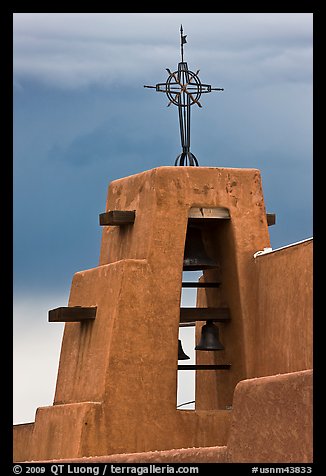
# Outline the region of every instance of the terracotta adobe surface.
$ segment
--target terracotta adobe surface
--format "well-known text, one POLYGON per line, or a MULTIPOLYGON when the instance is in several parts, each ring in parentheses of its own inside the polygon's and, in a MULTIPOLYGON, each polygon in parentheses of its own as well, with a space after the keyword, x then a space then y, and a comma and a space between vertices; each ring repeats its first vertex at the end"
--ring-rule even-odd
POLYGON ((227 446, 202 447, 170 450, 76 458, 65 460, 52 460, 52 462, 65 462, 94 463, 98 462, 127 463, 241 463, 263 462, 282 463, 308 463, 313 461, 312 446, 312 371, 307 370, 285 374, 246 380, 242 381, 236 386, 229 439, 227 446))
MULTIPOLYGON (((237 401, 238 408, 251 408, 251 391, 243 380, 260 376, 311 369, 311 292, 312 282, 311 265, 312 243, 294 250, 253 258, 254 253, 270 245, 260 173, 255 169, 192 167, 161 167, 112 182, 109 187, 106 210, 136 210, 136 219, 132 226, 108 226, 103 229, 99 266, 74 274, 68 306, 97 306, 96 320, 65 323, 56 389, 53 406, 38 408, 34 424, 18 425, 14 428, 15 461, 68 459, 171 450, 206 447, 206 458, 210 458, 210 447, 220 447, 214 457, 224 459, 226 445, 233 459, 242 458, 241 453, 235 453, 229 426, 235 424, 237 412, 226 408, 237 401), (229 371, 196 372, 196 411, 176 410, 178 333, 179 327, 183 257, 189 210, 193 207, 225 207, 232 217, 203 232, 207 251, 221 263, 217 270, 204 272, 203 280, 221 280, 222 285, 216 290, 199 290, 197 306, 228 306, 231 316, 230 322, 219 326, 226 350, 218 353, 197 352, 197 363, 232 363, 229 371)), ((265 390, 254 390, 265 406, 267 416, 272 401, 277 405, 279 389, 288 382, 284 380, 270 393, 267 380, 262 385, 265 390)), ((265 462, 274 457, 272 452, 264 454, 265 462)), ((240 419, 238 425, 248 426, 248 422, 240 419)), ((285 423, 280 419, 279 429, 285 423)), ((202 325, 197 323, 197 333, 202 325)))

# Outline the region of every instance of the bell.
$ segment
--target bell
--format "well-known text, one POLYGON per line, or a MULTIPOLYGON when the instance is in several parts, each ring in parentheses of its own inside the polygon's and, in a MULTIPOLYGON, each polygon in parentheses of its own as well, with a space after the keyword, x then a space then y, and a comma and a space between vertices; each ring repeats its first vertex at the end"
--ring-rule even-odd
POLYGON ((183 271, 191 271, 208 269, 215 268, 218 266, 216 262, 207 256, 202 239, 201 229, 194 227, 188 227, 186 236, 183 266, 183 271))
POLYGON ((206 324, 202 328, 201 337, 200 341, 198 345, 196 345, 195 350, 209 351, 213 351, 224 350, 224 347, 219 340, 219 329, 210 321, 206 321, 206 324))
POLYGON ((178 360, 186 360, 191 358, 185 354, 183 350, 181 341, 182 340, 178 339, 178 360))

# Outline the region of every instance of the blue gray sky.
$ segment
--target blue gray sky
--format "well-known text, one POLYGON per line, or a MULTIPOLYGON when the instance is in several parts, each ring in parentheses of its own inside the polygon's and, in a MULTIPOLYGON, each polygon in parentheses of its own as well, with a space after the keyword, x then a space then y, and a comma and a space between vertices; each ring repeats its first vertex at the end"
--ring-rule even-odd
MULTIPOLYGON (((277 213, 277 224, 269 229, 272 247, 277 248, 312 236, 312 14, 308 13, 38 13, 14 13, 14 359, 14 423, 33 421, 36 407, 52 404, 63 324, 47 324, 47 309, 67 305, 72 276, 77 271, 97 266, 101 235, 97 214, 104 211, 108 184, 112 180, 159 166, 172 165, 180 150, 177 109, 173 106, 167 108, 166 96, 144 88, 144 84, 154 85, 167 79, 166 67, 175 71, 180 60, 179 31, 181 22, 188 40, 183 52, 190 70, 200 70, 201 81, 226 90, 202 96, 203 109, 192 108, 191 149, 202 166, 255 167, 261 170, 267 211, 277 213)), ((191 352, 193 343, 185 336, 185 351, 191 352)), ((181 401, 187 401, 188 394, 182 394, 181 401)))

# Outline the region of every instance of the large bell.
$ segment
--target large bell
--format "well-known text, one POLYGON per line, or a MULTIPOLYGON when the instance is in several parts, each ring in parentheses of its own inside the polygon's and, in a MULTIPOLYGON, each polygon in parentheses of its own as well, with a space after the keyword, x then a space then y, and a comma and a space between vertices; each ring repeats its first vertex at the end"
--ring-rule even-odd
POLYGON ((209 351, 213 351, 224 350, 224 347, 219 340, 219 329, 210 321, 206 321, 206 324, 202 328, 201 337, 200 341, 198 345, 196 345, 195 350, 209 351))
POLYGON ((178 360, 186 360, 191 358, 185 354, 183 350, 181 341, 182 340, 178 339, 178 360))
POLYGON ((201 229, 194 227, 188 227, 186 236, 183 266, 183 271, 191 271, 208 269, 218 267, 217 263, 209 257, 206 253, 202 239, 201 229))

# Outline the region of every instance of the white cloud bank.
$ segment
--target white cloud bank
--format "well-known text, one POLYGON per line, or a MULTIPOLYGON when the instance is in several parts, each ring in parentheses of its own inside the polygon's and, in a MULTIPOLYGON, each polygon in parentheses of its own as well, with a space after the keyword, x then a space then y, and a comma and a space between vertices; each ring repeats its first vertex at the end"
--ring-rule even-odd
POLYGON ((52 405, 54 397, 57 373, 64 325, 60 323, 48 323, 48 310, 59 306, 66 305, 67 296, 49 296, 16 296, 14 301, 13 350, 13 423, 17 424, 35 421, 35 412, 38 407, 52 405))
POLYGON ((308 13, 184 13, 33 13, 15 13, 14 18, 14 65, 15 83, 18 87, 24 78, 34 79, 52 87, 65 88, 82 88, 92 85, 111 86, 116 84, 129 85, 136 82, 154 81, 158 82, 165 79, 165 67, 176 68, 179 58, 179 29, 182 22, 189 41, 185 48, 185 58, 191 69, 201 68, 207 77, 232 81, 240 76, 244 82, 296 81, 310 81, 312 76, 312 14, 308 13), (156 75, 162 71, 162 79, 156 75))

